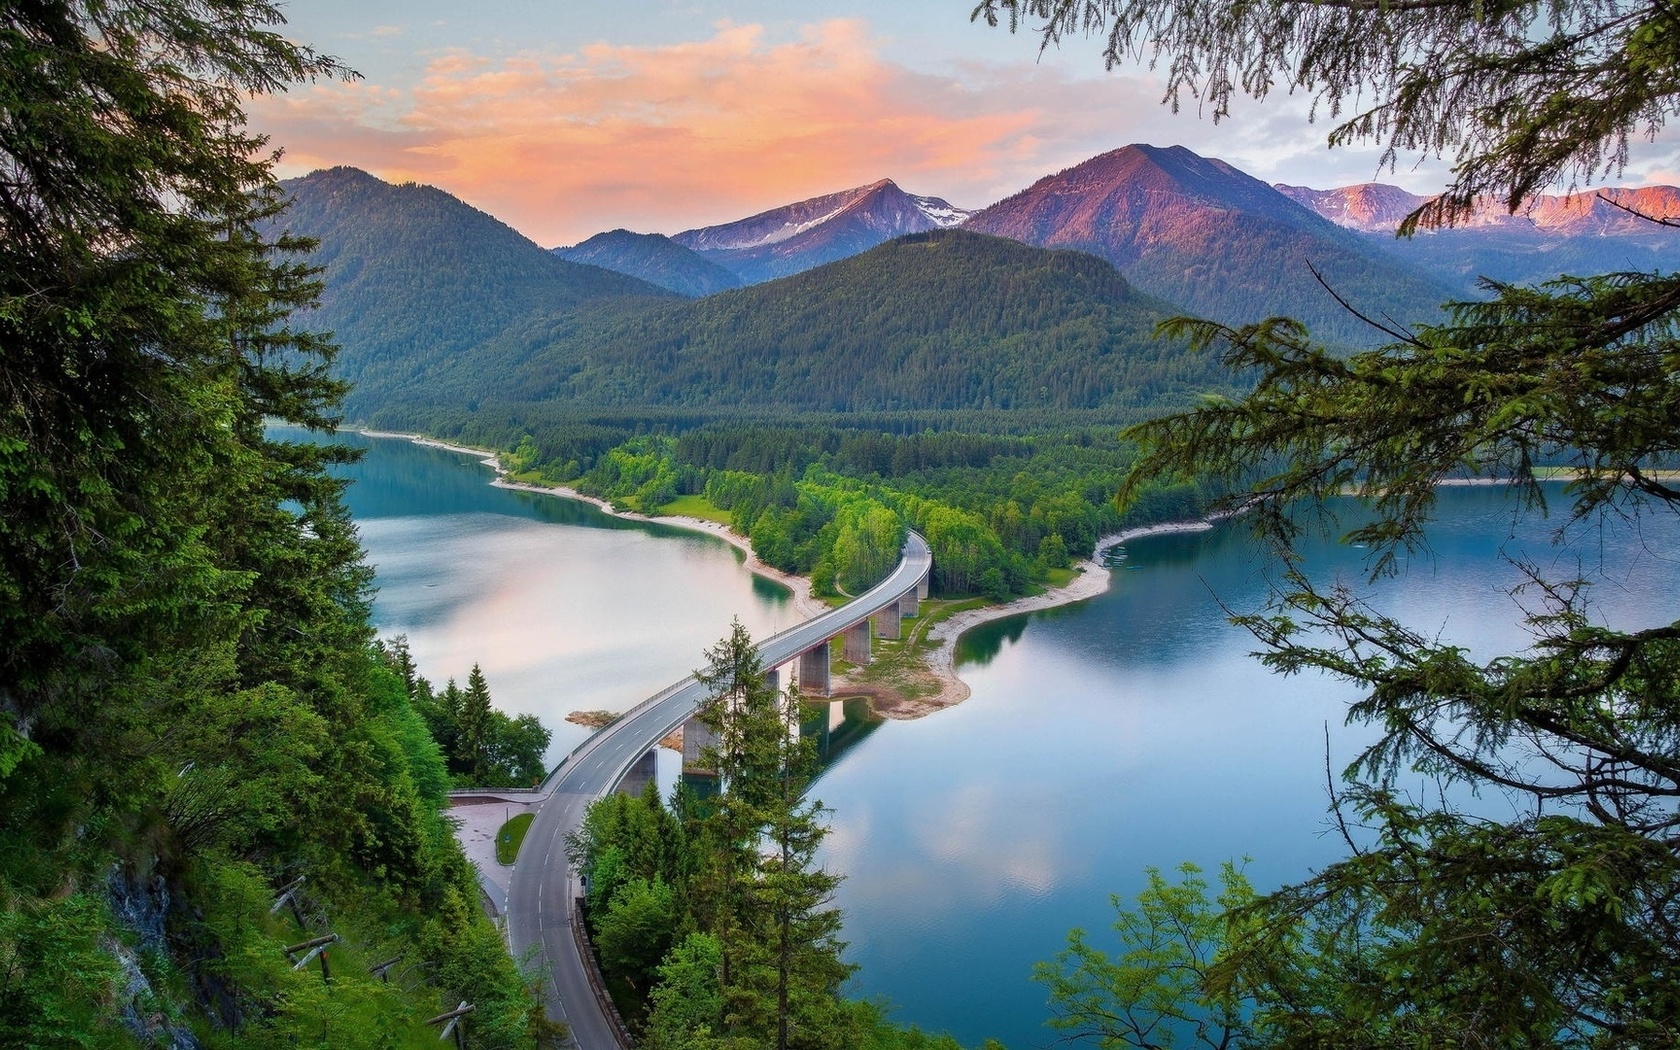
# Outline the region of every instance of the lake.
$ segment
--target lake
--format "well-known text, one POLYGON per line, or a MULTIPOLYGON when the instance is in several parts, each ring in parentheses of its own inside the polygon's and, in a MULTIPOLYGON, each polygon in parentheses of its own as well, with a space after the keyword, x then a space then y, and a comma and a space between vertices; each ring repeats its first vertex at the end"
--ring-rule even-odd
MULTIPOLYGON (((1298 878, 1342 854, 1326 820, 1326 767, 1339 772, 1370 734, 1341 724, 1350 687, 1318 676, 1273 677, 1250 656, 1254 639, 1226 622, 1226 609, 1252 611, 1263 605, 1274 572, 1239 522, 1205 532, 1151 537, 1112 551, 1113 587, 1084 603, 988 624, 964 636, 959 669, 974 693, 963 705, 916 721, 857 727, 812 792, 833 810, 824 863, 847 876, 839 892, 850 961, 862 965, 850 991, 892 1001, 897 1019, 952 1033, 969 1046, 991 1036, 1016 1049, 1051 1045, 1042 990, 1029 979, 1033 963, 1056 955, 1073 925, 1098 932, 1113 920, 1109 894, 1135 895, 1148 868, 1239 859, 1260 889, 1298 878)), ((489 487, 490 470, 456 452, 350 435, 369 449, 348 498, 381 588, 373 612, 382 634, 406 633, 422 672, 439 684, 481 663, 499 707, 537 714, 555 733, 556 758, 586 735, 560 719, 571 709, 624 709, 696 668, 736 615, 758 636, 796 621, 785 589, 747 574, 737 551, 713 537, 615 519, 579 502, 489 487)), ((1501 488, 1446 488, 1427 552, 1373 588, 1381 606, 1416 628, 1488 654, 1521 645, 1520 611, 1507 592, 1522 579, 1514 562, 1526 557, 1551 573, 1602 577, 1593 590, 1605 616, 1622 625, 1680 620, 1680 528, 1662 515, 1601 531, 1576 527, 1566 548, 1551 546, 1553 523, 1517 520, 1501 488)), ((1314 578, 1363 583, 1365 551, 1319 542, 1308 547, 1314 578)))

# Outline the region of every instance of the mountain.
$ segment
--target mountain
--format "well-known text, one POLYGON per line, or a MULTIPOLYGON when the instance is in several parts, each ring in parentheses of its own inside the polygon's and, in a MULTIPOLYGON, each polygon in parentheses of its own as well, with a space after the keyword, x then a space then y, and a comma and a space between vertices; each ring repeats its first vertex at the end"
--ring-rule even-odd
POLYGON ((1385 232, 1391 235, 1405 217, 1431 199, 1416 195, 1398 187, 1375 183, 1368 183, 1326 191, 1283 184, 1273 185, 1277 191, 1339 226, 1364 232, 1385 232))
POLYGON ((503 402, 557 401, 582 406, 665 406, 708 411, 849 412, 912 409, 1101 409, 1134 417, 1143 406, 1188 404, 1204 391, 1230 392, 1234 384, 1213 355, 1193 355, 1153 337, 1153 327, 1171 308, 1134 290, 1108 263, 1083 253, 1046 250, 962 230, 909 234, 856 256, 783 279, 700 299, 534 318, 454 362, 453 372, 422 393, 435 404, 459 403, 470 396, 503 402))
POLYGON ((1315 267, 1342 297, 1367 314, 1406 322, 1435 317, 1437 304, 1450 297, 1450 289, 1227 163, 1201 157, 1185 148, 1132 145, 1096 157, 1050 177, 972 216, 963 227, 1040 246, 1082 250, 1109 260, 1143 291, 1178 304, 1190 313, 1241 324, 1279 314, 1305 320, 1319 339, 1354 346, 1384 341, 1383 337, 1352 316, 1312 275, 1315 267))
MULTIPOLYGON (((1539 195, 1529 206, 1513 214, 1495 199, 1481 201, 1476 211, 1453 228, 1535 231, 1559 237, 1608 236, 1667 236, 1665 228, 1649 220, 1680 217, 1680 188, 1669 186, 1614 188, 1563 195, 1539 195)), ((1398 187, 1370 183, 1325 190, 1278 184, 1276 190, 1341 226, 1363 232, 1393 234, 1402 218, 1433 198, 1412 194, 1398 187)))
POLYGON ((574 262, 596 266, 635 277, 687 297, 700 297, 743 285, 740 277, 663 235, 634 233, 623 228, 596 235, 574 246, 552 249, 556 256, 574 262))
POLYGON ((1393 233, 1403 217, 1429 200, 1392 186, 1371 183, 1328 190, 1279 185, 1277 190, 1333 222, 1366 235, 1375 246, 1410 265, 1424 267, 1453 281, 1460 294, 1472 294, 1480 276, 1511 283, 1533 283, 1568 274, 1680 269, 1680 241, 1672 229, 1641 217, 1662 218, 1680 217, 1680 188, 1663 186, 1539 196, 1531 206, 1513 215, 1492 199, 1452 229, 1420 231, 1410 239, 1397 239, 1393 233))
POLYGON ((744 283, 752 284, 792 274, 863 252, 898 236, 957 226, 971 214, 941 199, 907 194, 889 179, 868 185, 795 203, 727 224, 684 231, 671 239, 740 276, 744 283))
POLYGON ((670 292, 629 276, 560 259, 496 219, 435 188, 415 184, 391 185, 355 168, 339 167, 281 183, 292 203, 276 225, 319 242, 311 261, 323 267, 325 288, 319 309, 297 317, 295 323, 333 330, 342 346, 336 372, 358 384, 346 407, 353 414, 373 404, 371 390, 423 385, 453 358, 533 313, 563 311, 602 299, 672 297, 670 292))

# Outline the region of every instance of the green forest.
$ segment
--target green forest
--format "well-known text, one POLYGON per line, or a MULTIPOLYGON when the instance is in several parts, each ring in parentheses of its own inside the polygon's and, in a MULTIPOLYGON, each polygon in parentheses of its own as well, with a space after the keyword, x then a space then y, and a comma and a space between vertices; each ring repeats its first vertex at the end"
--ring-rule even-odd
POLYGON ((368 619, 370 577, 331 471, 346 449, 271 439, 265 425, 278 420, 330 431, 345 386, 329 374, 334 347, 285 321, 320 292, 312 270, 291 260, 307 245, 258 236, 282 204, 260 139, 244 129, 240 100, 292 80, 346 75, 334 61, 275 36, 266 5, 164 3, 148 5, 7 5, 0 15, 0 150, 5 172, 0 201, 0 505, 0 1044, 9 1047, 436 1047, 432 1016, 469 1001, 470 1046, 527 1047, 559 1038, 481 907, 476 877, 441 813, 451 768, 406 685, 399 656, 375 641, 368 619))
POLYGON ((483 407, 477 412, 427 412, 427 432, 478 447, 500 448, 502 463, 516 480, 569 486, 637 513, 658 514, 679 497, 702 495, 771 566, 810 577, 819 596, 859 592, 893 565, 904 528, 914 528, 927 538, 934 553, 934 589, 946 596, 981 594, 1000 601, 1042 585, 1052 571, 1091 555, 1098 539, 1131 527, 1200 518, 1218 492, 1194 480, 1165 480, 1143 487, 1123 509, 1113 499, 1137 453, 1116 426, 1065 413, 925 413, 885 416, 705 419, 665 413, 573 416, 532 406, 483 407))

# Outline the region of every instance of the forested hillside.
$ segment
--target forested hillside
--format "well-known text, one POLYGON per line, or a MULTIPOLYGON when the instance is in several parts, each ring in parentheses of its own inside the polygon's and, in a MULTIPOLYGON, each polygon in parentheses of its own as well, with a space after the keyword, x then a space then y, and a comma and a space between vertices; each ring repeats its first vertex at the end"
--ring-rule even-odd
POLYGON ((1120 414, 1165 401, 1181 404, 1208 390, 1231 390, 1233 380, 1210 361, 1155 338, 1153 328, 1171 309, 1135 291, 1104 262, 1080 253, 1052 252, 961 231, 940 231, 900 238, 861 255, 786 279, 689 302, 602 305, 589 312, 536 316, 437 370, 425 386, 364 384, 362 396, 386 406, 462 404, 493 400, 632 407, 669 406, 713 412, 744 408, 763 412, 1103 408, 1120 414))
POLYGON ((323 270, 324 289, 318 309, 299 313, 294 323, 329 330, 345 349, 334 372, 355 385, 347 407, 354 415, 379 402, 383 392, 398 388, 424 389, 457 358, 532 313, 566 310, 587 302, 620 297, 672 297, 670 292, 629 276, 560 259, 502 223, 436 188, 412 184, 390 185, 357 169, 340 167, 282 183, 291 203, 284 216, 264 232, 283 230, 318 241, 309 259, 323 270))

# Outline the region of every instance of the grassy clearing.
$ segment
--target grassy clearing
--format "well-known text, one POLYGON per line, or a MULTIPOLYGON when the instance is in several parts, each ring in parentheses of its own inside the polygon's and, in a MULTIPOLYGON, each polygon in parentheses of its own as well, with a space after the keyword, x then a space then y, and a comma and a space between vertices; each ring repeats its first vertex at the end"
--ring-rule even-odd
POLYGON ((1066 587, 1080 574, 1075 568, 1069 567, 1067 568, 1055 568, 1047 570, 1047 576, 1046 587, 1052 589, 1066 587))
POLYGON ((660 515, 687 516, 717 523, 727 526, 731 523, 731 513, 718 508, 703 495, 694 494, 680 496, 659 508, 660 515))
POLYGON ((512 865, 515 861, 524 838, 534 818, 534 814, 523 813, 506 822, 498 832, 496 843, 497 860, 503 865, 512 865))
POLYGON ((882 687, 911 700, 938 693, 940 683, 929 673, 923 647, 908 636, 903 641, 876 641, 873 646, 872 661, 867 667, 860 669, 853 667, 850 672, 850 679, 857 684, 882 687))
POLYGON ((876 686, 912 700, 938 693, 943 683, 929 671, 928 656, 937 647, 927 637, 936 624, 957 612, 987 605, 987 599, 975 597, 957 600, 923 599, 918 615, 902 620, 903 638, 899 640, 875 639, 872 648, 872 663, 861 669, 837 659, 837 669, 847 673, 851 680, 860 685, 876 686))
POLYGON ((916 628, 923 636, 931 627, 957 613, 985 607, 994 603, 981 596, 974 596, 958 599, 923 599, 919 613, 914 621, 916 628))
POLYGON ((546 488, 556 488, 560 483, 556 482, 538 470, 529 470, 527 471, 506 471, 504 475, 505 480, 516 483, 526 484, 546 488))

